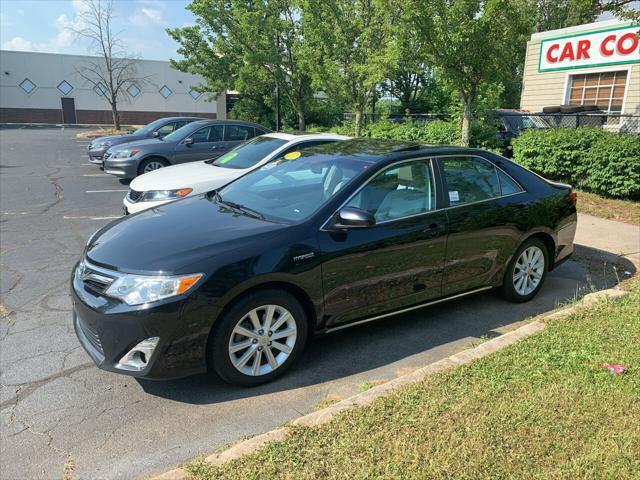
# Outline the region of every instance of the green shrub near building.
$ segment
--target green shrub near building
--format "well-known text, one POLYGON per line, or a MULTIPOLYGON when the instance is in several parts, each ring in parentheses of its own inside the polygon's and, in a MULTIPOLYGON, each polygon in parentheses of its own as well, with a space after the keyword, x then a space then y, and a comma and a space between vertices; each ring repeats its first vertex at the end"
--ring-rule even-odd
POLYGON ((588 191, 610 197, 625 198, 640 198, 640 137, 633 134, 615 134, 600 128, 581 127, 576 129, 570 128, 557 128, 541 130, 527 130, 512 142, 514 161, 550 179, 564 181, 588 191))
MULTIPOLYGON (((362 126, 361 137, 382 138, 400 140, 415 141, 435 145, 460 145, 461 141, 460 125, 458 120, 445 121, 441 120, 394 123, 387 119, 362 126)), ((471 146, 493 150, 497 150, 500 146, 496 140, 496 128, 483 122, 477 122, 472 125, 471 140, 471 146)), ((310 127, 308 131, 331 131, 335 133, 346 135, 354 135, 354 125, 348 122, 332 128, 318 127, 310 127)))

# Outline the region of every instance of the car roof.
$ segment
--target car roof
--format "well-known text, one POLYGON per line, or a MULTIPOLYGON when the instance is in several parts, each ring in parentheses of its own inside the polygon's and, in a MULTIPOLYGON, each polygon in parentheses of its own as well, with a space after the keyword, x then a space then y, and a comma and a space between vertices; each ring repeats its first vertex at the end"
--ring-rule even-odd
POLYGON ((270 129, 261 125, 251 122, 243 121, 239 120, 219 119, 203 119, 192 123, 203 125, 214 125, 218 124, 222 125, 226 124, 235 125, 249 126, 253 127, 258 128, 266 132, 270 132, 270 129))
POLYGON ((480 154, 483 150, 457 146, 430 145, 412 141, 393 140, 387 139, 355 138, 340 142, 336 142, 308 149, 303 154, 310 155, 314 154, 339 158, 343 157, 371 164, 389 163, 399 159, 429 156, 464 154, 480 154))
POLYGON ((201 120, 208 120, 204 117, 183 116, 176 116, 172 117, 164 117, 157 119, 160 120, 170 121, 187 120, 192 120, 196 121, 201 120))
POLYGON ((263 135, 273 138, 277 138, 289 142, 296 140, 302 141, 317 140, 347 140, 352 137, 331 133, 327 133, 289 132, 271 132, 263 135))

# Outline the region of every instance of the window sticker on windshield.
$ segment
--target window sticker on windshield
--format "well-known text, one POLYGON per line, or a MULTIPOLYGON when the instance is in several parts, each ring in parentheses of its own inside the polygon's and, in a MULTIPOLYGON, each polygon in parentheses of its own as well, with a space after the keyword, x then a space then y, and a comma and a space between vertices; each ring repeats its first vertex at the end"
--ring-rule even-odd
POLYGON ((284 155, 284 158, 287 160, 294 160, 300 157, 301 156, 301 152, 299 151, 292 151, 294 152, 290 152, 284 155))
POLYGON ((449 194, 449 198, 451 202, 458 202, 459 200, 459 195, 458 191, 450 191, 449 194))
POLYGON ((237 152, 234 152, 230 153, 221 159, 220 159, 218 163, 223 164, 228 162, 237 156, 238 154, 237 152))

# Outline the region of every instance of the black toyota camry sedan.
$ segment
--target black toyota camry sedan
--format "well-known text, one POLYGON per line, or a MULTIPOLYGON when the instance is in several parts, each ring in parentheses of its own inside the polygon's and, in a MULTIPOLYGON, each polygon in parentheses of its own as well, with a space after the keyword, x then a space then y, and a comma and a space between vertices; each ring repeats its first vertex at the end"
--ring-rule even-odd
POLYGON ((101 369, 147 378, 172 378, 213 369, 227 382, 250 386, 277 378, 295 362, 309 337, 493 288, 510 301, 521 302, 531 299, 541 290, 547 273, 571 255, 576 224, 576 196, 569 186, 550 182, 500 156, 480 150, 451 147, 426 147, 415 144, 357 139, 288 154, 244 176, 220 190, 178 201, 115 221, 93 234, 72 274, 73 320, 80 342, 101 369))

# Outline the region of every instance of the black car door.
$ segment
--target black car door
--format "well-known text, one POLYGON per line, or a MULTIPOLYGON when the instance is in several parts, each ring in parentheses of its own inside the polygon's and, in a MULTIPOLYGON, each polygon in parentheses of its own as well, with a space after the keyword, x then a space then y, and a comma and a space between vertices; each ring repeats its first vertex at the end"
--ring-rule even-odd
POLYGON ((516 195, 524 191, 518 183, 486 159, 478 156, 450 156, 437 158, 445 190, 445 200, 450 205, 447 209, 449 228, 443 285, 443 295, 449 295, 490 285, 500 283, 504 265, 516 249, 521 233, 517 227, 517 217, 520 213, 519 204, 521 198, 516 195))
MULTIPOLYGON (((390 166, 373 176, 344 206, 359 208, 374 214, 377 223, 373 227, 338 231, 319 231, 319 244, 324 260, 322 268, 327 326, 332 327, 398 309, 402 307, 419 304, 440 296, 446 243, 446 212, 438 209, 434 172, 430 159, 413 159, 390 166)), ((328 189, 340 188, 339 180, 328 179, 328 189)))

